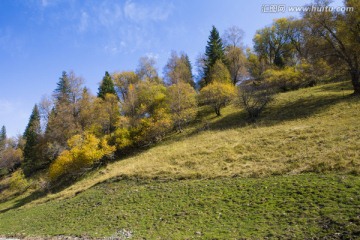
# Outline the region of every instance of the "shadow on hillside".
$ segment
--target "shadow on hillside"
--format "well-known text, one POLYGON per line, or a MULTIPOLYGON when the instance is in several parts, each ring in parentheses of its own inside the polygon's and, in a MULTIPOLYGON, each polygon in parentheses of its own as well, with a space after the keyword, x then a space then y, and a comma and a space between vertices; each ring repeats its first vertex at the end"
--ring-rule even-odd
POLYGON ((45 196, 46 194, 46 192, 42 191, 36 191, 34 192, 28 196, 24 198, 20 199, 12 206, 5 209, 0 210, 0 214, 3 213, 4 213, 10 210, 16 209, 24 205, 40 198, 45 196))
MULTIPOLYGON (((327 109, 335 104, 348 101, 354 97, 353 95, 349 95, 347 91, 345 94, 344 90, 349 90, 348 87, 344 87, 334 88, 334 86, 329 86, 325 85, 309 94, 292 101, 290 100, 282 104, 275 102, 267 107, 255 124, 270 126, 287 121, 298 119, 306 118, 327 109), (330 92, 337 93, 344 92, 343 96, 340 94, 326 95, 316 94, 316 92, 330 92)), ((222 130, 247 126, 255 123, 249 123, 246 111, 240 111, 226 116, 210 124, 209 125, 209 130, 222 130)))
POLYGON ((273 107, 269 107, 266 112, 264 112, 264 119, 269 125, 277 124, 282 122, 287 121, 309 117, 326 109, 336 104, 342 102, 346 102, 353 97, 349 95, 340 96, 342 95, 334 95, 332 96, 310 96, 305 98, 301 98, 294 101, 290 101, 280 106, 273 107))
POLYGON ((209 130, 225 130, 233 128, 238 128, 247 126, 250 124, 251 124, 248 120, 247 113, 244 111, 240 111, 238 112, 232 113, 223 117, 216 121, 209 124, 209 130))

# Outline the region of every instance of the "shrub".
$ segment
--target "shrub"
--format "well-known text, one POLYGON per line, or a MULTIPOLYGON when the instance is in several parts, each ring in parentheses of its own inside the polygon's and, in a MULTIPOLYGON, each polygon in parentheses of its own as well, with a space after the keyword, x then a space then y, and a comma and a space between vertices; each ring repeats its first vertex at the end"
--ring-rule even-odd
POLYGON ((7 171, 11 172, 15 170, 20 164, 23 159, 23 155, 22 150, 18 148, 8 147, 1 152, 0 153, 0 169, 4 169, 7 171))
POLYGON ((273 99, 274 91, 271 87, 264 83, 243 83, 240 87, 238 94, 240 104, 244 107, 248 114, 250 121, 255 121, 268 103, 273 99))
POLYGON ((76 135, 68 140, 68 145, 70 149, 62 152, 51 165, 49 171, 49 176, 51 181, 57 180, 61 176, 76 176, 84 172, 88 168, 92 166, 95 162, 101 159, 106 156, 110 156, 115 150, 115 146, 109 146, 105 138, 99 139, 94 135, 90 133, 86 132, 81 135, 76 135))
POLYGON ((155 111, 153 115, 140 119, 137 125, 131 129, 135 142, 139 145, 147 145, 162 140, 165 135, 172 129, 173 125, 172 121, 171 116, 165 108, 160 108, 155 111))
POLYGON ((283 69, 269 69, 264 72, 263 76, 266 82, 271 85, 271 86, 279 89, 280 90, 285 91, 298 89, 302 84, 303 76, 302 72, 297 70, 293 67, 286 67, 283 69))
POLYGON ((22 192, 26 190, 29 186, 29 182, 26 179, 24 174, 22 170, 20 170, 15 172, 14 172, 11 177, 10 182, 10 189, 14 191, 22 192))
POLYGON ((234 99, 236 95, 236 88, 230 83, 225 83, 213 82, 203 88, 200 92, 200 102, 203 104, 213 107, 217 116, 221 115, 220 109, 224 107, 234 99))

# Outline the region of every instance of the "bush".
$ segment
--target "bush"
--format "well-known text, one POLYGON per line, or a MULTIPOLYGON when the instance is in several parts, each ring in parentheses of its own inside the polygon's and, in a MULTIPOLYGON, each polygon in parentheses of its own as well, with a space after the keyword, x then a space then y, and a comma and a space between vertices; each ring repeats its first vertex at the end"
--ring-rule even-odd
POLYGON ((20 166, 20 164, 23 159, 23 155, 22 150, 18 148, 8 147, 1 152, 0 153, 0 169, 5 169, 6 171, 13 172, 16 168, 20 166))
POLYGON ((264 83, 245 83, 240 86, 238 93, 239 99, 240 104, 244 107, 248 114, 250 121, 254 122, 259 116, 269 102, 273 99, 274 91, 271 87, 264 83))
POLYGON ((203 104, 213 107, 217 116, 221 115, 220 109, 224 107, 234 99, 236 95, 236 88, 230 83, 225 83, 213 82, 203 88, 200 92, 200 102, 203 104))
POLYGON ((301 72, 297 70, 293 67, 286 67, 283 69, 269 69, 264 72, 263 76, 265 80, 270 86, 278 89, 284 91, 294 90, 299 88, 303 83, 304 76, 303 76, 302 72, 301 72))
POLYGON ((101 139, 96 138, 96 136, 90 133, 86 132, 82 135, 76 135, 68 140, 68 145, 70 149, 63 151, 51 165, 49 171, 49 177, 52 182, 56 180, 61 176, 77 176, 82 173, 88 168, 92 166, 95 162, 100 160, 106 156, 110 156, 115 150, 115 146, 109 146, 105 138, 101 139))
POLYGON ((29 183, 26 179, 24 174, 22 170, 21 170, 14 172, 11 177, 10 182, 10 189, 14 191, 23 192, 29 187, 29 183))
POLYGON ((173 123, 170 115, 165 108, 160 108, 155 111, 153 115, 140 119, 137 125, 131 129, 131 133, 134 138, 135 142, 139 145, 148 145, 155 142, 160 141, 164 138, 166 134, 173 128, 173 123))

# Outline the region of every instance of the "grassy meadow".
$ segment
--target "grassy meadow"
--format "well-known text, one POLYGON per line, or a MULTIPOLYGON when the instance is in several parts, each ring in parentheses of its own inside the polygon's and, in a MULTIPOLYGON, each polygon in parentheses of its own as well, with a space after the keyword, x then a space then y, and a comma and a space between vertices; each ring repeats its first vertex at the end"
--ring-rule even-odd
MULTIPOLYGON (((42 193, 38 181, 27 183, 30 187, 21 194, 8 189, 2 190, 0 198, 0 236, 55 236, 60 235, 98 238, 105 237, 141 239, 257 239, 261 238, 306 239, 322 238, 329 239, 354 239, 360 236, 360 139, 360 99, 351 96, 352 90, 349 83, 337 82, 278 94, 254 125, 247 123, 245 111, 235 106, 227 106, 219 118, 208 109, 202 109, 196 122, 180 133, 173 133, 162 142, 135 154, 123 157, 95 171, 89 173, 72 185, 58 192, 42 193)), ((3 179, 0 183, 5 186, 10 179, 3 179)))

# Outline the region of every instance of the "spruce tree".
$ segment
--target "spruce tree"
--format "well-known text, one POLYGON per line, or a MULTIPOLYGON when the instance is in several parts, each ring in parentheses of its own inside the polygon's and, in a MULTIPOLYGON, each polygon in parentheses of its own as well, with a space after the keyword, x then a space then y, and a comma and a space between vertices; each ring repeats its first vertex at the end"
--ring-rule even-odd
POLYGON ((67 74, 66 71, 63 71, 62 73, 62 77, 59 78, 59 81, 55 90, 54 91, 54 95, 58 103, 66 101, 64 102, 66 102, 70 100, 70 97, 71 91, 69 79, 67 74))
POLYGON ((35 105, 32 111, 28 124, 26 128, 23 136, 26 141, 24 148, 24 154, 23 171, 26 176, 30 176, 37 168, 37 163, 38 157, 37 146, 39 142, 40 138, 41 131, 40 120, 40 116, 39 111, 37 105, 35 105))
POLYGON ((204 71, 205 75, 205 85, 206 85, 210 82, 209 75, 211 69, 217 60, 221 60, 224 64, 225 62, 225 56, 223 44, 221 39, 219 33, 215 27, 214 25, 210 33, 209 39, 207 43, 205 55, 206 55, 206 59, 204 71))
POLYGON ((98 97, 104 99, 106 94, 112 94, 116 95, 116 93, 115 89, 114 84, 109 73, 106 71, 102 81, 98 89, 98 97))
POLYGON ((0 131, 0 151, 4 149, 5 147, 7 137, 5 125, 4 127, 3 125, 0 131))
POLYGON ((0 141, 2 141, 6 140, 7 137, 6 130, 5 126, 3 125, 0 131, 0 141))

